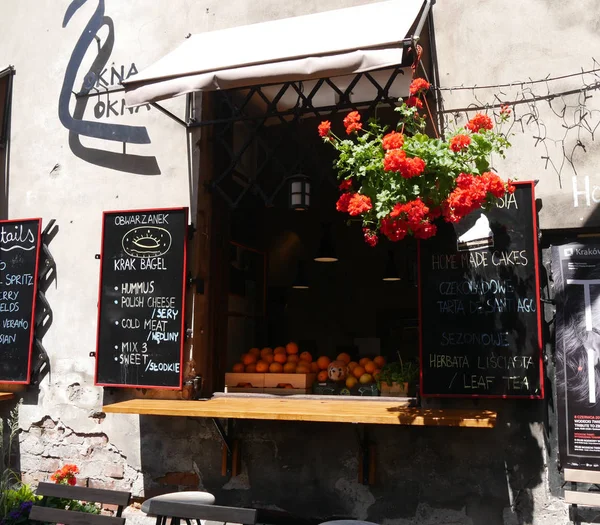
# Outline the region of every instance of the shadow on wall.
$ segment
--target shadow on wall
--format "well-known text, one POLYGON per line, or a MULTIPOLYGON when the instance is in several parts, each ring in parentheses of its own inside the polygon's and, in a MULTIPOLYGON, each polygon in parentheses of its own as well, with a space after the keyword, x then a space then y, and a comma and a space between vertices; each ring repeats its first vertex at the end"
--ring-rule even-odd
MULTIPOLYGON (((111 18, 104 16, 104 0, 99 0, 98 6, 78 39, 67 66, 59 99, 58 110, 59 118, 64 127, 69 130, 69 146, 74 155, 91 164, 124 172, 145 175, 159 175, 161 172, 155 157, 129 154, 125 152, 127 144, 150 144, 151 140, 145 127, 96 122, 83 119, 88 102, 90 91, 95 88, 99 76, 110 57, 114 44, 114 24, 111 18), (81 88, 77 93, 75 107, 72 116, 69 109, 72 94, 76 92, 75 85, 77 74, 87 51, 96 40, 98 49, 96 57, 84 78, 81 88), (119 153, 97 148, 85 147, 81 141, 81 136, 123 143, 123 152, 119 153), (104 26, 108 28, 108 36, 102 45, 97 34, 104 26)), ((67 9, 63 22, 64 29, 74 14, 88 0, 73 0, 67 9)))

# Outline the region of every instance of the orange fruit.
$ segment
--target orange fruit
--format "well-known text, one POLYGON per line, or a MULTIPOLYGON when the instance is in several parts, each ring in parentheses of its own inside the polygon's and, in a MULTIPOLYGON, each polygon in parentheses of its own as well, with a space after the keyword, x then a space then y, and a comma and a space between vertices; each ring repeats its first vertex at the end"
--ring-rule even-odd
POLYGON ((242 363, 237 363, 233 365, 232 371, 238 373, 243 373, 244 371, 244 364, 242 363))
POLYGON ((351 362, 351 358, 349 354, 344 352, 342 352, 337 356, 336 360, 343 361, 347 364, 346 365, 351 362))
POLYGON ((274 373, 282 373, 283 371, 283 366, 282 364, 277 362, 274 362, 269 365, 269 372, 274 373))
POLYGON ((322 370, 318 373, 317 377, 317 381, 320 382, 326 382, 328 378, 328 375, 327 370, 322 370))
POLYGON ((300 361, 302 362, 299 362, 297 367, 296 369, 296 373, 301 374, 306 374, 310 373, 310 367, 307 363, 300 361))
POLYGON ((352 370, 352 375, 353 373, 354 377, 359 378, 363 375, 365 374, 365 370, 362 366, 358 365, 352 370))
POLYGON ((386 359, 382 356, 378 356, 374 358, 373 361, 377 367, 377 368, 381 369, 385 364, 386 363, 386 359))
POLYGON ((291 354, 287 356, 287 362, 299 363, 299 358, 297 354, 291 354))
POLYGON ((262 351, 258 348, 251 348, 248 353, 252 355, 253 355, 258 358, 260 356, 261 352, 262 351))
POLYGON ((287 359, 287 357, 286 355, 281 353, 276 353, 278 354, 274 354, 273 358, 276 363, 280 363, 281 364, 286 363, 287 359))
POLYGON ((298 354, 299 350, 299 349, 298 345, 294 342, 289 342, 286 346, 286 352, 289 354, 298 354))
POLYGON ((285 347, 279 346, 280 347, 276 347, 273 352, 274 354, 278 354, 281 353, 286 354, 286 350, 285 347))
POLYGON ((269 347, 265 347, 260 351, 260 355, 263 359, 266 355, 272 354, 273 352, 273 350, 269 347))
POLYGON ((362 375, 361 375, 359 379, 359 382, 362 384, 367 384, 373 382, 373 378, 371 374, 366 373, 362 375))
POLYGON ((255 373, 256 371, 256 364, 252 363, 245 366, 245 372, 248 373, 255 373))
POLYGON ((314 361, 310 363, 310 372, 312 373, 316 373, 320 370, 317 362, 314 361))
POLYGON ((245 353, 241 355, 242 363, 245 365, 249 365, 254 363, 257 361, 256 356, 253 355, 249 353, 245 353))
POLYGON ((347 365, 350 372, 357 366, 358 366, 358 363, 354 361, 352 361, 347 364, 347 365))
POLYGON ((268 372, 269 368, 269 364, 265 361, 261 360, 256 363, 256 372, 263 373, 268 372))
POLYGON ((374 362, 372 361, 368 361, 364 366, 366 372, 372 375, 377 368, 374 362))
POLYGON ((261 359, 269 364, 273 362, 274 360, 274 355, 272 354, 267 354, 261 359))
POLYGON ((358 363, 359 363, 360 366, 365 367, 365 365, 372 360, 368 357, 364 357, 360 359, 358 363))
POLYGON ((372 375, 373 375, 374 379, 376 379, 376 381, 381 373, 381 369, 377 368, 379 369, 375 369, 372 375))
POLYGON ((346 387, 349 388, 349 389, 354 387, 358 383, 358 379, 357 378, 353 376, 349 376, 346 380, 346 387))
POLYGON ((321 356, 317 359, 317 363, 320 370, 327 370, 328 367, 331 361, 329 357, 325 356, 321 356))
POLYGON ((299 357, 300 361, 304 361, 310 363, 312 362, 312 356, 309 352, 305 351, 301 353, 300 353, 299 357))
POLYGON ((286 362, 283 366, 283 372, 286 373, 295 373, 296 371, 296 363, 292 362, 286 362))

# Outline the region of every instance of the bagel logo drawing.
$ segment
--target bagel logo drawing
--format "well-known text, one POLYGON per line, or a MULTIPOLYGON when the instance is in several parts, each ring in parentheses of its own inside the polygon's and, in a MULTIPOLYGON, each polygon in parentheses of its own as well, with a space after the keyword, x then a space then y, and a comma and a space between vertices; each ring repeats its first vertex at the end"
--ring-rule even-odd
POLYGON ((171 234, 164 228, 153 226, 140 226, 130 230, 122 237, 122 246, 125 253, 131 257, 138 258, 145 258, 158 257, 167 253, 171 247, 172 239, 171 234))

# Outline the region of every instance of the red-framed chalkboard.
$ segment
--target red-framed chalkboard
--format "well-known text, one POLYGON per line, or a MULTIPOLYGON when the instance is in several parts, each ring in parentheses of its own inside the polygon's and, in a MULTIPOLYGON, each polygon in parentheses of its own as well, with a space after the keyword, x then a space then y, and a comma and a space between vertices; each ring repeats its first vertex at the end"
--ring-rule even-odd
POLYGON ((35 309, 36 305, 39 256, 41 241, 41 218, 6 220, 0 221, 0 383, 29 384, 31 377, 31 363, 34 340, 35 309))
POLYGON ((439 230, 435 237, 419 243, 420 387, 422 397, 540 398, 544 397, 544 388, 537 224, 533 181, 515 183, 516 191, 499 199, 491 209, 474 211, 457 224, 439 223, 439 230))
POLYGON ((165 389, 178 389, 182 388, 186 276, 188 208, 162 208, 104 212, 103 217, 98 310, 95 384, 100 386, 165 389))

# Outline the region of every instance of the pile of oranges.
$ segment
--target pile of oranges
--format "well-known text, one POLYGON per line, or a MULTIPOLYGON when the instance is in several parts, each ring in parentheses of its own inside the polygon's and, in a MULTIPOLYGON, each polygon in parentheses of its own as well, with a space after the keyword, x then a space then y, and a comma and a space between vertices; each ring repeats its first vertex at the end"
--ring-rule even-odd
MULTIPOLYGON (((305 351, 300 352, 298 345, 294 341, 285 345, 273 348, 267 347, 261 349, 253 348, 241 355, 241 361, 233 366, 232 371, 240 373, 296 373, 300 374, 317 373, 317 382, 324 382, 328 380, 328 368, 332 360, 326 356, 321 356, 314 360, 310 352, 305 351)), ((338 355, 335 361, 343 361, 348 369, 348 374, 344 380, 347 387, 351 388, 359 384, 368 384, 377 380, 377 376, 385 364, 385 358, 381 356, 372 358, 364 357, 357 362, 351 360, 351 356, 345 352, 338 355)))

